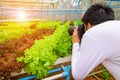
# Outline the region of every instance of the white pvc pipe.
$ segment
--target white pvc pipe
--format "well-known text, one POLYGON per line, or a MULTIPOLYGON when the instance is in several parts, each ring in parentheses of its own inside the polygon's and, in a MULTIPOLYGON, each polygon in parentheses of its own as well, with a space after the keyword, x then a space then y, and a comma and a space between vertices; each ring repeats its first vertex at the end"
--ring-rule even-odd
POLYGON ((63 73, 61 73, 47 78, 41 79, 44 80, 53 80, 57 79, 61 77, 63 77, 63 73))
POLYGON ((67 62, 70 62, 71 60, 71 55, 61 58, 57 59, 55 63, 53 64, 55 65, 67 62))

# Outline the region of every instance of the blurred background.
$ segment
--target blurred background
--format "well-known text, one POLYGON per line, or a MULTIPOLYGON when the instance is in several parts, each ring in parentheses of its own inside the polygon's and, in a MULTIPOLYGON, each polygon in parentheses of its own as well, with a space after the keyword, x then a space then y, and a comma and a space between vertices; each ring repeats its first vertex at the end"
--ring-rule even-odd
POLYGON ((106 4, 114 9, 116 15, 116 19, 120 19, 120 14, 119 16, 120 8, 119 10, 120 6, 120 0, 0 0, 0 18, 1 22, 3 20, 22 20, 20 19, 25 20, 58 20, 67 21, 67 20, 71 21, 81 19, 82 16, 86 10, 89 6, 95 3, 101 3, 106 4))

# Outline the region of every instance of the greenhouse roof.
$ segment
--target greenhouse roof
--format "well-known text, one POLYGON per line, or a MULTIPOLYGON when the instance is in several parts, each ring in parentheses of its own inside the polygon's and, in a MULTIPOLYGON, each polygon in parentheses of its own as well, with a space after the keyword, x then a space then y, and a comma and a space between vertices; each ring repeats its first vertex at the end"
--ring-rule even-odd
POLYGON ((91 3, 94 4, 92 3, 100 2, 107 3, 112 6, 115 6, 116 9, 116 7, 119 8, 120 6, 119 7, 120 3, 120 0, 94 0, 96 1, 88 0, 0 0, 0 7, 11 8, 11 7, 14 8, 22 8, 20 7, 25 8, 32 8, 47 9, 60 9, 61 7, 61 9, 65 8, 66 9, 70 9, 71 7, 78 6, 80 9, 80 6, 84 6, 85 7, 91 5, 91 3))
POLYGON ((44 5, 42 4, 47 5, 53 4, 59 1, 57 0, 1 0, 0 3, 0 7, 22 7, 20 6, 24 7, 28 7, 26 8, 33 7, 40 7, 44 5))

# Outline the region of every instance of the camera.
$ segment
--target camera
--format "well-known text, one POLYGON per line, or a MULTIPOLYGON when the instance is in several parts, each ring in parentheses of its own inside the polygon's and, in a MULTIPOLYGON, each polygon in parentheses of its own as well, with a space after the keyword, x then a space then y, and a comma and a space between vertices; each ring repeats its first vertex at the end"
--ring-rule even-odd
MULTIPOLYGON (((85 32, 85 27, 83 23, 82 25, 78 26, 78 33, 80 40, 85 32)), ((68 30, 69 35, 72 36, 75 28, 77 27, 71 26, 70 26, 68 30)))

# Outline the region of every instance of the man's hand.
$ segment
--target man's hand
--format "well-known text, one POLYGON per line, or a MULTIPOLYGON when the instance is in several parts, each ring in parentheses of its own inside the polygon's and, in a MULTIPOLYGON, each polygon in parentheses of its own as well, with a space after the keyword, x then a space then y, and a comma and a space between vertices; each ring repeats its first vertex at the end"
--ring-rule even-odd
POLYGON ((80 43, 80 40, 78 34, 78 28, 75 28, 72 36, 72 43, 80 43))

